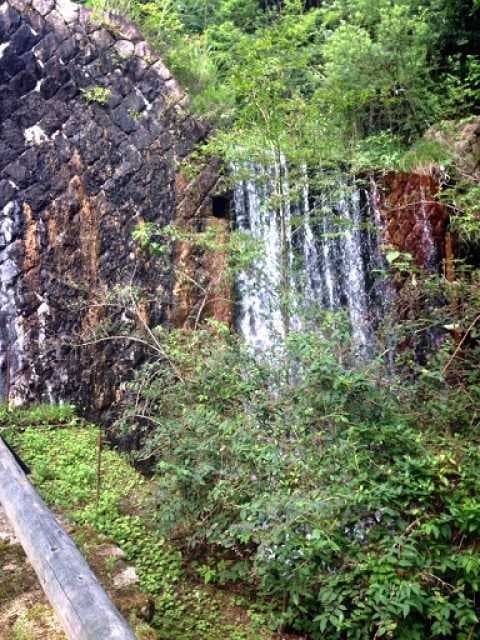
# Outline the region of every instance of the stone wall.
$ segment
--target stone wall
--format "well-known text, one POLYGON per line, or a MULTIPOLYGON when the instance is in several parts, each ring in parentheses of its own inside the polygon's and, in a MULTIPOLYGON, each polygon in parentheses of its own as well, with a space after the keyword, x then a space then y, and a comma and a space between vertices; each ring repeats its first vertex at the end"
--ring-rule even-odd
POLYGON ((201 320, 210 317, 229 325, 233 324, 233 295, 231 283, 228 279, 226 250, 223 249, 228 241, 230 227, 229 208, 220 215, 213 210, 211 197, 205 198, 205 194, 221 192, 221 179, 216 165, 213 163, 203 169, 195 179, 188 183, 182 175, 177 175, 177 190, 179 194, 176 217, 177 225, 186 232, 186 240, 177 243, 175 261, 175 284, 173 294, 173 325, 187 330, 196 328, 201 320), (207 250, 194 240, 197 232, 201 234, 211 234, 216 250, 207 250))
POLYGON ((378 181, 377 203, 384 225, 384 242, 402 251, 411 254, 417 266, 433 271, 437 271, 445 256, 445 247, 448 216, 446 208, 436 199, 439 189, 439 183, 431 173, 388 173, 378 181))
MULTIPOLYGON (((175 176, 178 163, 206 133, 204 127, 186 115, 184 94, 163 63, 149 48, 135 28, 117 19, 95 17, 86 9, 67 0, 5 0, 0 7, 0 397, 12 402, 69 400, 85 407, 105 408, 112 402, 121 382, 142 357, 141 347, 110 339, 85 345, 98 323, 108 322, 113 335, 118 325, 142 321, 150 326, 175 319, 174 274, 172 268, 174 247, 168 246, 164 256, 155 258, 139 250, 132 238, 132 230, 142 221, 164 224, 174 220, 177 203, 184 201, 184 183, 175 176), (133 287, 139 292, 135 302, 138 318, 127 316, 118 299, 133 287)), ((204 187, 188 184, 208 217, 209 193, 214 179, 204 187)))

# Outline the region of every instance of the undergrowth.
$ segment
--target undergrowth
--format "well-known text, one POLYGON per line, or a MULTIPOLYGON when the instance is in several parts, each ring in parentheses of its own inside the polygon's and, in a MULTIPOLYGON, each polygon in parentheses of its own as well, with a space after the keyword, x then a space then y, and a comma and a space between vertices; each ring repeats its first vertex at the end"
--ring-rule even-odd
POLYGON ((157 494, 155 513, 159 530, 204 557, 200 572, 207 583, 247 585, 268 601, 272 625, 303 633, 314 640, 389 638, 412 640, 428 638, 471 640, 480 633, 477 594, 480 583, 478 539, 480 532, 480 451, 476 407, 480 399, 479 350, 471 347, 468 359, 457 354, 452 362, 452 344, 447 340, 428 361, 400 379, 386 369, 381 359, 367 363, 357 360, 342 326, 333 322, 315 334, 291 333, 285 350, 258 361, 240 348, 235 337, 205 329, 189 335, 177 331, 164 336, 165 359, 147 365, 131 386, 136 395, 135 409, 127 405, 121 426, 126 430, 143 428, 143 448, 138 457, 149 460, 156 472, 157 494), (175 363, 177 375, 167 363, 175 363))
POLYGON ((105 449, 102 454, 101 490, 98 505, 96 501, 96 463, 98 428, 83 423, 66 407, 37 407, 27 411, 2 408, 0 414, 2 425, 9 425, 2 433, 32 470, 31 479, 44 499, 52 508, 65 514, 78 525, 90 525, 98 532, 107 536, 122 548, 129 562, 134 565, 139 576, 141 589, 155 600, 155 612, 152 624, 161 639, 189 640, 216 639, 249 640, 272 637, 267 631, 250 624, 246 615, 233 605, 228 596, 189 579, 185 573, 182 554, 150 527, 144 504, 149 491, 148 483, 130 466, 127 460, 114 451, 105 449), (49 424, 63 424, 63 428, 47 428, 49 424), (224 614, 229 608, 231 612, 230 620, 224 614))

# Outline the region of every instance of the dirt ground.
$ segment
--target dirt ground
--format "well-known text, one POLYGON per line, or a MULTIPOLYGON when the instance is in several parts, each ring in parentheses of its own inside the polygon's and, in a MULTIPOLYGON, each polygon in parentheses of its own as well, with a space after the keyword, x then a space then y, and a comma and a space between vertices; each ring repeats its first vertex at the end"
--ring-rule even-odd
MULTIPOLYGON (((37 578, 0 506, 0 640, 67 640, 40 586, 37 578)), ((74 537, 93 570, 106 589, 113 601, 126 618, 140 620, 142 628, 142 639, 155 638, 154 634, 142 620, 143 614, 149 607, 148 598, 138 590, 135 570, 124 562, 124 555, 120 549, 94 532, 84 528, 77 530, 62 518, 57 516, 66 530, 74 537)))

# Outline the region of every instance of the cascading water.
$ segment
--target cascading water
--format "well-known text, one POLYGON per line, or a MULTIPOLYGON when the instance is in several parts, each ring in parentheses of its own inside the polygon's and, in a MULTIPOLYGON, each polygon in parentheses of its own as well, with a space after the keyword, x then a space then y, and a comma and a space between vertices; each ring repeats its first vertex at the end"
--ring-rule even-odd
MULTIPOLYGON (((284 339, 286 330, 281 308, 282 260, 282 251, 280 217, 282 213, 288 215, 288 210, 269 209, 265 204, 271 196, 275 177, 271 172, 265 174, 260 168, 251 166, 252 178, 237 183, 234 196, 235 202, 236 224, 239 229, 249 233, 265 247, 262 257, 256 260, 251 270, 240 272, 237 281, 241 309, 238 319, 239 330, 246 342, 256 349, 261 351, 272 347, 284 339)), ((285 221, 288 226, 290 221, 285 221)))
POLYGON ((289 199, 288 171, 283 161, 279 167, 266 170, 259 166, 250 166, 250 177, 237 182, 234 194, 236 225, 238 229, 251 234, 263 247, 262 257, 255 262, 252 269, 241 273, 237 280, 238 298, 237 326, 246 343, 258 351, 264 351, 282 343, 289 330, 305 327, 316 310, 344 311, 349 319, 353 338, 360 353, 371 351, 375 325, 381 315, 385 300, 383 280, 379 274, 386 265, 379 251, 374 207, 371 202, 368 190, 337 179, 335 183, 315 194, 309 185, 305 168, 300 197, 289 199), (280 205, 274 194, 282 195, 280 205), (285 274, 287 268, 289 273, 287 286, 285 274), (280 177, 282 182, 280 186, 276 182, 280 177))

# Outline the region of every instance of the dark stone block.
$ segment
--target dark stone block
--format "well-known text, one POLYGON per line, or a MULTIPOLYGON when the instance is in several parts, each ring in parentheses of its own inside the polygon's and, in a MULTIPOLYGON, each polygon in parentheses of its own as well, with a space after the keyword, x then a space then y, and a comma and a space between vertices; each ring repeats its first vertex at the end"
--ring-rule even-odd
POLYGON ((17 156, 14 150, 9 147, 0 140, 0 171, 8 164, 14 160, 17 156))
POLYGON ((133 133, 130 139, 137 149, 142 150, 146 149, 152 142, 153 136, 142 126, 138 126, 137 130, 133 133))
POLYGON ((128 59, 127 63, 126 72, 133 80, 137 82, 143 78, 147 70, 147 66, 144 60, 135 56, 128 59))
POLYGON ((56 56, 50 59, 45 65, 43 72, 45 76, 54 78, 56 80, 61 84, 67 83, 71 78, 70 72, 66 65, 62 64, 56 56))
POLYGON ((5 74, 11 78, 17 74, 25 69, 25 64, 20 56, 14 53, 12 49, 9 46, 4 52, 3 56, 0 59, 0 68, 5 74))
POLYGON ((29 179, 33 177, 37 177, 41 181, 44 176, 42 174, 45 167, 45 156, 36 149, 38 148, 27 148, 23 155, 21 156, 20 160, 26 171, 29 179))
POLYGON ((10 88, 2 88, 0 95, 0 113, 2 118, 8 118, 11 114, 15 112, 18 102, 15 92, 10 88))
POLYGON ((149 132, 154 138, 157 138, 163 134, 165 130, 161 123, 149 113, 145 119, 141 120, 143 125, 149 132))
POLYGON ((26 203, 30 206, 33 212, 38 212, 42 210, 48 203, 50 199, 49 191, 45 183, 37 182, 24 192, 24 199, 26 203))
POLYGON ((26 71, 23 71, 13 78, 10 83, 13 90, 18 97, 20 97, 31 91, 35 88, 37 80, 35 76, 26 71))
POLYGON ((38 35, 41 39, 45 35, 46 31, 46 24, 44 19, 41 15, 34 11, 28 11, 28 20, 30 25, 38 35))
POLYGON ((90 105, 91 112, 96 123, 103 128, 108 129, 112 126, 112 122, 108 113, 105 106, 95 103, 90 105))
POLYGON ((76 61, 79 66, 85 66, 89 64, 95 60, 98 55, 96 47, 88 43, 84 48, 82 48, 76 58, 76 61))
POLYGON ((35 47, 33 51, 38 60, 42 61, 44 63, 48 61, 56 52, 58 44, 54 34, 50 31, 35 47))
POLYGON ((8 83, 10 79, 10 76, 5 69, 1 68, 0 69, 0 86, 1 86, 8 83))
POLYGON ((65 63, 69 61, 77 54, 78 50, 78 46, 76 40, 72 37, 66 40, 59 46, 58 50, 58 54, 62 61, 65 63))
POLYGON ((54 100, 49 103, 49 108, 53 109, 57 117, 62 124, 67 121, 71 114, 71 110, 68 105, 63 102, 59 100, 54 100))
POLYGON ((48 110, 48 103, 46 103, 38 92, 32 91, 22 99, 18 101, 18 105, 14 116, 14 120, 19 127, 23 129, 30 127, 40 121, 40 120, 48 110))
POLYGON ((112 92, 112 93, 107 103, 108 108, 111 110, 117 107, 122 101, 122 96, 118 93, 112 92))
POLYGON ((92 80, 96 84, 102 86, 107 86, 108 82, 102 69, 102 66, 99 60, 94 60, 93 62, 84 67, 84 70, 92 80))
POLYGON ((125 142, 120 145, 119 149, 122 165, 127 164, 129 165, 129 172, 135 172, 139 170, 141 166, 142 162, 142 156, 136 148, 129 142, 125 142))
POLYGON ((63 128, 63 132, 66 137, 70 138, 77 134, 82 125, 82 120, 76 117, 76 114, 74 114, 64 123, 63 128))
POLYGON ((101 28, 91 34, 91 39, 100 51, 110 48, 114 44, 114 39, 106 29, 101 28))
POLYGON ((53 174, 50 178, 50 193, 56 196, 64 192, 67 187, 69 180, 71 176, 70 172, 67 166, 63 165, 56 171, 53 174))
POLYGON ((40 88, 40 95, 46 100, 48 100, 55 96, 61 86, 60 82, 55 79, 51 77, 46 77, 42 82, 40 88))
POLYGON ((106 154, 108 147, 105 147, 101 128, 93 124, 87 131, 85 134, 85 138, 82 145, 82 158, 86 164, 91 165, 95 163, 101 156, 106 154))
POLYGON ((37 78, 42 77, 42 69, 38 62, 38 61, 32 51, 28 51, 22 56, 22 60, 25 66, 25 70, 33 75, 37 78))
POLYGON ((55 97, 59 100, 69 101, 70 100, 77 96, 79 92, 78 88, 73 80, 72 80, 61 87, 57 93, 55 97))
POLYGON ((25 21, 10 39, 10 46, 16 55, 20 55, 32 49, 40 40, 40 36, 32 31, 32 29, 25 21))
POLYGON ((54 8, 55 4, 55 0, 33 0, 33 7, 41 16, 45 16, 54 8))
POLYGON ((145 75, 139 87, 142 93, 147 99, 149 102, 153 102, 160 93, 163 88, 163 83, 157 75, 153 72, 150 69, 145 75))
POLYGON ((113 111, 111 115, 113 122, 123 131, 128 134, 136 130, 138 125, 128 112, 122 105, 113 111))
POLYGON ((5 168, 4 172, 8 177, 12 179, 15 184, 20 188, 25 188, 28 184, 28 175, 26 169, 20 161, 15 162, 10 164, 5 168))
POLYGON ((123 102, 123 106, 129 113, 139 115, 146 107, 145 101, 142 96, 137 93, 133 91, 127 96, 125 98, 123 102))
POLYGON ((9 180, 0 180, 0 209, 4 207, 8 202, 12 200, 15 195, 17 190, 14 187, 9 180))
POLYGON ((145 189, 142 181, 135 181, 130 182, 129 189, 129 194, 134 204, 142 204, 145 200, 145 189))
POLYGON ((5 11, 0 12, 0 41, 5 42, 15 31, 20 26, 21 22, 21 18, 19 14, 14 10, 10 6, 5 11))
POLYGON ((49 137, 62 126, 62 121, 58 113, 54 109, 50 109, 40 122, 39 126, 49 137))
MULTIPOLYGON (((0 139, 14 151, 16 158, 24 151, 25 142, 23 132, 13 120, 7 120, 1 125, 0 132, 0 139)), ((1 100, 1 93, 0 98, 1 100)))
POLYGON ((61 15, 55 10, 53 10, 46 16, 46 20, 55 32, 56 38, 60 41, 62 41, 69 37, 70 34, 65 22, 61 15))
POLYGON ((63 133, 55 137, 54 141, 55 147, 55 154, 59 161, 66 163, 71 159, 72 151, 70 144, 63 133))
POLYGON ((108 51, 107 53, 102 53, 98 61, 100 70, 103 75, 108 76, 113 73, 116 66, 116 62, 108 51))
POLYGON ((77 198, 71 193, 67 193, 62 200, 62 207, 68 214, 69 220, 73 220, 80 210, 81 204, 77 198))
POLYGON ((110 165, 103 159, 101 159, 87 170, 85 174, 85 188, 89 194, 96 194, 101 188, 104 183, 111 177, 112 171, 110 165))
POLYGON ((112 88, 123 96, 128 95, 132 89, 132 85, 129 79, 124 76, 123 72, 118 69, 116 69, 114 73, 110 76, 109 81, 112 88))
POLYGON ((68 70, 72 79, 76 84, 80 88, 86 88, 91 87, 94 82, 94 80, 90 75, 83 67, 77 66, 76 61, 71 61, 68 65, 68 70))

